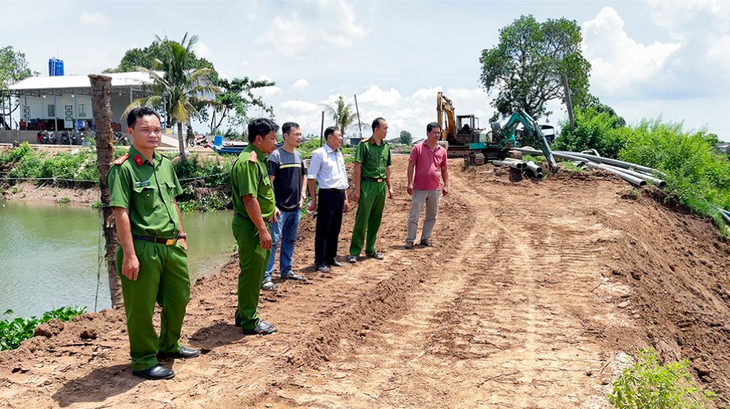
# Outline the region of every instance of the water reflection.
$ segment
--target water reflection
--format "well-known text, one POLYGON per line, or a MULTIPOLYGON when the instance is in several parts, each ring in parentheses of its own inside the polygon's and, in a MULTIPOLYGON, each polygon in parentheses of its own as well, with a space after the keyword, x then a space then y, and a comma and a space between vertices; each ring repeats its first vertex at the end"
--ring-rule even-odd
MULTIPOLYGON (((110 307, 108 284, 104 262, 99 275, 98 260, 99 248, 104 246, 98 212, 87 207, 38 203, 0 201, 0 315, 9 308, 15 312, 14 316, 40 315, 45 311, 65 306, 78 305, 86 306, 89 311, 93 311, 97 290, 97 281, 99 286, 97 310, 110 307)), ((235 243, 230 230, 231 211, 204 213, 183 213, 183 223, 188 234, 189 256, 189 266, 192 280, 201 275, 205 275, 228 260, 235 243)))

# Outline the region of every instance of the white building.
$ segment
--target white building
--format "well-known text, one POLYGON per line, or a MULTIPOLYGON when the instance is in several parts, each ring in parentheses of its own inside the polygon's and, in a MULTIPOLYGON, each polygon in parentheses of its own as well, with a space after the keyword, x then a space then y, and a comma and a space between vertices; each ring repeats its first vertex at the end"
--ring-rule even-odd
MULTIPOLYGON (((37 121, 41 120, 47 130, 80 130, 86 128, 93 128, 93 118, 90 80, 88 76, 55 76, 51 77, 31 77, 9 87, 11 93, 19 99, 19 130, 33 130, 38 129, 37 121)), ((135 99, 149 95, 149 91, 145 90, 145 85, 151 85, 153 81, 147 73, 139 72, 104 74, 111 77, 112 89, 111 103, 113 127, 115 131, 122 130, 126 127, 125 120, 120 117, 125 108, 135 99)))

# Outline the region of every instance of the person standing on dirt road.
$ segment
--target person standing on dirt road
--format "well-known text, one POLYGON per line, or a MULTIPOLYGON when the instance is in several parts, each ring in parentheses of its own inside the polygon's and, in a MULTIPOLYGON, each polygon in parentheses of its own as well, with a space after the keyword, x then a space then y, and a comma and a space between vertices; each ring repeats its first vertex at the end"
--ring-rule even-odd
POLYGON ((190 298, 190 285, 187 262, 187 242, 175 197, 183 192, 170 160, 155 151, 160 143, 162 135, 159 115, 152 108, 140 107, 132 110, 127 117, 127 133, 133 138, 129 153, 116 159, 108 175, 110 198, 120 244, 116 253, 116 267, 120 275, 127 325, 133 374, 149 379, 170 379, 175 376, 172 370, 159 365, 158 357, 191 358, 199 356, 199 350, 182 346, 179 341, 186 308, 190 298), (158 338, 153 323, 153 316, 156 302, 161 306, 161 330, 158 338))
POLYGON ((239 156, 234 164, 232 171, 232 190, 234 213, 232 224, 232 230, 238 246, 240 272, 238 278, 238 303, 235 315, 235 325, 240 326, 245 334, 272 334, 278 330, 275 326, 259 318, 258 311, 259 291, 272 248, 272 238, 269 225, 277 221, 280 213, 275 204, 275 198, 267 169, 268 155, 276 149, 276 132, 279 126, 267 118, 258 118, 248 123, 248 134, 249 144, 239 156))
POLYGON ((365 256, 379 260, 384 258, 381 252, 377 251, 375 245, 384 210, 386 190, 389 198, 394 198, 390 180, 391 153, 389 145, 385 140, 389 124, 381 117, 377 117, 372 124, 373 134, 371 138, 360 143, 356 148, 354 174, 355 191, 353 195, 353 201, 358 202, 358 207, 347 262, 355 263, 365 243, 365 256))
POLYGON ((406 249, 413 249, 417 231, 419 218, 424 205, 426 209, 420 244, 429 247, 433 246, 430 238, 437 218, 440 195, 442 191, 444 196, 448 195, 448 174, 446 149, 438 145, 441 134, 440 124, 433 122, 426 126, 427 140, 414 146, 410 155, 407 172, 407 191, 412 198, 407 227, 406 249), (441 188, 439 177, 443 178, 443 188, 441 188))
POLYGON ((301 145, 302 133, 298 124, 293 122, 287 122, 282 126, 283 140, 283 146, 269 155, 268 166, 268 173, 272 183, 276 200, 276 206, 281 212, 281 217, 271 224, 272 246, 271 253, 261 286, 262 290, 276 290, 276 286, 272 280, 272 276, 278 244, 281 240, 279 272, 282 279, 299 280, 304 280, 304 277, 292 271, 292 259, 294 246, 297 239, 300 222, 300 209, 304 204, 306 196, 306 169, 301 154, 295 149, 301 145))
POLYGON ((326 273, 330 271, 330 266, 343 267, 342 263, 336 260, 343 213, 349 211, 349 206, 347 190, 349 186, 344 160, 341 150, 343 140, 341 132, 337 127, 331 126, 325 130, 326 145, 313 151, 307 176, 311 202, 308 209, 311 213, 317 209, 317 215, 315 237, 315 270, 326 273), (319 195, 315 191, 315 181, 319 186, 319 195))

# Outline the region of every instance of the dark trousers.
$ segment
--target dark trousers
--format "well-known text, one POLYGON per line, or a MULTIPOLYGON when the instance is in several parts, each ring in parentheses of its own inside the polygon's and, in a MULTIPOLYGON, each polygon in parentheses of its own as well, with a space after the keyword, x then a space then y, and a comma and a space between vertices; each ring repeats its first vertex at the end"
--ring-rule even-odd
POLYGON ((339 237, 341 227, 345 196, 344 191, 329 189, 320 189, 318 197, 318 206, 315 237, 315 266, 329 264, 333 264, 337 253, 339 237))

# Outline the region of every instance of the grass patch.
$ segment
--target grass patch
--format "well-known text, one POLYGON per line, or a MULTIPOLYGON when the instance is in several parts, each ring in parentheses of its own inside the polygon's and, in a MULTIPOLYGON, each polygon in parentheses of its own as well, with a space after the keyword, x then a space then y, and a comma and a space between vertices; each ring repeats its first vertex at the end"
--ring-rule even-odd
MULTIPOLYGON (((36 327, 52 319, 57 319, 64 322, 73 318, 86 312, 86 307, 65 307, 46 312, 39 318, 34 317, 24 318, 16 318, 12 320, 0 320, 0 350, 17 349, 22 341, 33 337, 34 331, 36 327)), ((13 314, 13 310, 7 310, 3 315, 13 314)))
POLYGON ((68 197, 62 197, 58 199, 57 198, 57 203, 62 204, 66 204, 70 203, 70 198, 68 197))
POLYGON ((637 361, 632 367, 628 368, 614 381, 612 393, 607 396, 610 403, 618 409, 702 409, 712 402, 715 396, 713 392, 704 392, 697 386, 689 371, 689 361, 685 360, 660 365, 654 349, 650 348, 638 351, 637 361))

